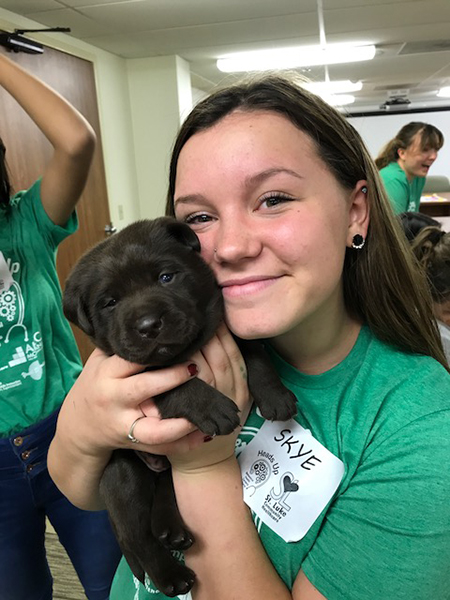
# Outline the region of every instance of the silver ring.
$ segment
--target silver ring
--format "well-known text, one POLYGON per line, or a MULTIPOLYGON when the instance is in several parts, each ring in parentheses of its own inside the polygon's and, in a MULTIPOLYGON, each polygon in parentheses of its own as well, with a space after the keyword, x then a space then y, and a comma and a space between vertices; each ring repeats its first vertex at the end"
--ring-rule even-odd
POLYGON ((137 444, 140 443, 140 439, 139 441, 133 434, 136 423, 141 419, 145 418, 145 415, 141 415, 143 416, 138 417, 132 424, 129 431, 128 436, 127 436, 130 441, 137 444))

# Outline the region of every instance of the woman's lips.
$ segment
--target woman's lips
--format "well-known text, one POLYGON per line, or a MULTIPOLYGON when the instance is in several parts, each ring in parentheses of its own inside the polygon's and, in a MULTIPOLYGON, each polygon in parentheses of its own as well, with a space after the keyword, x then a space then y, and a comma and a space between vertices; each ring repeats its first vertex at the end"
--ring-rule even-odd
POLYGON ((239 280, 233 280, 227 281, 221 284, 223 294, 225 298, 233 298, 255 294, 268 288, 276 282, 281 277, 261 277, 259 278, 255 278, 239 280))

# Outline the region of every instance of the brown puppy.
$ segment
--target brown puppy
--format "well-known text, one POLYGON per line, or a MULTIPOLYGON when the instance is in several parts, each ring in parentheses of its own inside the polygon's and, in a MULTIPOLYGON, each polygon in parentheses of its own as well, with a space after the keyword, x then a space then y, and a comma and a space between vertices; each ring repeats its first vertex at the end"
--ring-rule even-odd
MULTIPOLYGON (((210 269, 199 255, 200 245, 197 236, 188 226, 171 218, 164 217, 153 221, 145 220, 134 223, 96 246, 81 258, 69 276, 64 293, 64 311, 66 316, 90 336, 96 345, 106 352, 143 365, 147 368, 159 368, 186 361, 212 337, 223 317, 223 304, 221 292, 210 269)), ((188 593, 195 580, 195 573, 172 556, 171 550, 187 549, 193 542, 193 538, 183 525, 176 506, 170 470, 159 473, 151 471, 133 451, 116 450, 102 477, 101 489, 119 544, 135 576, 143 582, 146 573, 163 593, 169 596, 188 593)), ((163 418, 185 417, 207 435, 230 434, 239 424, 238 408, 235 403, 197 378, 193 378, 182 386, 153 398, 163 418)), ((266 356, 261 343, 238 341, 247 364, 249 388, 263 416, 272 420, 287 420, 296 413, 296 397, 283 386, 266 356)))

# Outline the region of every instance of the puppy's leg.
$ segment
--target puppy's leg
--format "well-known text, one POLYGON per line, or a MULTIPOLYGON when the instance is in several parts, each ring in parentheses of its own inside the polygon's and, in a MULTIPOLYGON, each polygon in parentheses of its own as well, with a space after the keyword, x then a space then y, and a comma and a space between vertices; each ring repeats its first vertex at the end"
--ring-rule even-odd
POLYGON ((154 500, 152 511, 152 531, 154 536, 166 547, 172 550, 184 550, 190 547, 194 541, 192 534, 186 528, 181 518, 177 504, 173 484, 171 469, 168 469, 158 475, 154 500))
POLYGON ((286 421, 293 417, 297 412, 297 401, 295 395, 283 385, 261 342, 254 340, 246 340, 236 339, 246 363, 249 389, 252 396, 261 413, 265 419, 275 421, 286 421))
POLYGON ((188 593, 195 581, 195 573, 177 560, 154 536, 151 529, 151 513, 154 499, 156 474, 146 467, 143 462, 132 450, 116 450, 106 468, 102 477, 100 487, 119 545, 135 576, 144 584, 144 576, 146 572, 157 588, 170 597, 188 593))
POLYGON ((207 435, 225 435, 231 433, 240 423, 238 414, 239 410, 237 406, 233 401, 198 378, 193 378, 184 384, 168 392, 155 397, 154 401, 158 408, 162 418, 183 417, 187 419, 207 435))

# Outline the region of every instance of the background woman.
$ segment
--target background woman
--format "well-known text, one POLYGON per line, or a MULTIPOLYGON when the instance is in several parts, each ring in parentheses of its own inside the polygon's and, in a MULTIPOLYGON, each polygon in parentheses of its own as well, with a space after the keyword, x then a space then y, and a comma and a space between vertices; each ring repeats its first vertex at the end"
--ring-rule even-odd
POLYGON ((46 558, 44 542, 46 516, 50 519, 79 576, 89 600, 106 600, 120 554, 105 513, 90 513, 74 507, 56 488, 49 475, 46 462, 48 447, 55 432, 57 413, 65 396, 81 371, 81 362, 71 330, 61 310, 61 293, 55 266, 56 249, 59 243, 76 230, 77 220, 74 209, 85 185, 95 145, 94 132, 83 116, 53 90, 4 56, 0 56, 0 85, 19 103, 53 146, 53 154, 41 178, 29 188, 12 196, 5 157, 6 149, 0 140, 0 547, 0 599, 5 600, 48 600, 52 598, 52 580, 46 558))
POLYGON ((418 122, 411 122, 400 129, 394 138, 387 143, 374 162, 378 168, 388 196, 396 214, 405 211, 419 211, 420 200, 426 177, 444 142, 443 134, 434 126, 426 123, 418 122))

